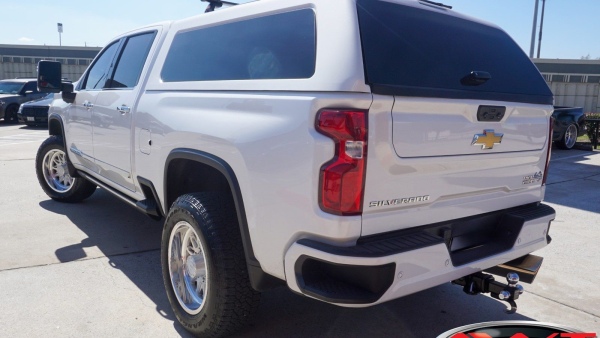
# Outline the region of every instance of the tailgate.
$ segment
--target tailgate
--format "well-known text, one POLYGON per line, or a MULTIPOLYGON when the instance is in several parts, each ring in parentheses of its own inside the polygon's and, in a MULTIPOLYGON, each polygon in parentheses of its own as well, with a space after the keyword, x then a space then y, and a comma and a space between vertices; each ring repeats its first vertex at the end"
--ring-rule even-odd
POLYGON ((553 106, 518 104, 507 102, 483 102, 484 105, 506 106, 506 113, 503 119, 497 122, 487 122, 477 121, 477 111, 482 102, 474 102, 470 100, 453 100, 404 98, 374 95, 374 101, 369 113, 369 138, 364 196, 362 231, 363 236, 441 222, 538 202, 543 199, 544 189, 542 178, 545 170, 549 128, 549 118, 553 106), (493 130, 496 135, 503 134, 501 142, 490 149, 483 149, 482 145, 472 145, 475 135, 482 134, 484 130, 493 130))
POLYGON ((411 98, 396 97, 392 112, 393 128, 393 143, 396 154, 401 157, 455 156, 540 150, 544 147, 548 133, 548 112, 543 106, 511 103, 441 100, 426 100, 411 98))

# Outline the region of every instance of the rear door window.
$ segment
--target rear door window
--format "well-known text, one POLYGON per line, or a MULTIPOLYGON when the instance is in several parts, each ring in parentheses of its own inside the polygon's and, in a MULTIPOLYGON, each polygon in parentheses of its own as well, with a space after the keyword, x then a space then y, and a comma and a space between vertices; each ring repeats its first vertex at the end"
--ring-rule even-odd
POLYGON ((374 93, 389 95, 477 99, 552 104, 553 98, 551 91, 535 66, 515 42, 502 29, 479 22, 475 22, 450 11, 419 2, 405 4, 376 0, 357 0, 357 6, 367 81, 374 93), (490 75, 490 79, 477 85, 467 80, 472 71, 490 75))

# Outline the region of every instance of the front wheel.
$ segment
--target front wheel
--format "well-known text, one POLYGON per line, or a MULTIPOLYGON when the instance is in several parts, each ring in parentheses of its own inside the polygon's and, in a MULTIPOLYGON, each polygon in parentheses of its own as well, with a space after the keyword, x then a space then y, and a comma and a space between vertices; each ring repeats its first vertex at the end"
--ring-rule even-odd
POLYGON ((16 123, 18 122, 18 118, 17 114, 19 107, 18 105, 13 104, 9 106, 8 106, 5 111, 4 120, 5 123, 16 123))
POLYGON ((251 288, 247 271, 240 232, 235 211, 228 207, 232 205, 229 197, 216 193, 199 193, 181 196, 173 204, 166 219, 162 236, 161 251, 161 258, 164 283, 169 301, 178 321, 185 329, 198 336, 205 337, 213 337, 230 335, 247 324, 260 301, 260 294, 251 288))
POLYGON ((557 145, 559 148, 568 150, 573 148, 577 140, 578 130, 577 126, 575 124, 571 123, 572 124, 569 124, 562 138, 559 140, 557 145))
POLYGON ((51 198, 58 201, 72 203, 81 201, 91 196, 96 191, 96 185, 80 177, 73 177, 69 174, 68 167, 68 159, 64 147, 62 138, 57 136, 51 136, 39 146, 36 158, 36 172, 39 183, 46 194, 51 198))

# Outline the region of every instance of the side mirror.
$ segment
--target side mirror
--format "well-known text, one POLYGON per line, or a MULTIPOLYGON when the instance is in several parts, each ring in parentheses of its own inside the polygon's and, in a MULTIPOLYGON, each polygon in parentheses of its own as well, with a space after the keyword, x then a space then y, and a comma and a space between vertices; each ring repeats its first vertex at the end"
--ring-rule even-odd
POLYGON ((45 92, 58 93, 62 90, 61 69, 61 63, 54 61, 40 61, 38 64, 38 71, 37 84, 39 92, 45 92))
POLYGON ((38 64, 38 73, 37 82, 38 90, 43 93, 58 93, 62 91, 63 100, 68 103, 73 103, 75 98, 74 87, 71 82, 62 82, 62 76, 61 63, 54 61, 40 61, 38 64))
POLYGON ((64 82, 66 83, 62 83, 62 97, 65 102, 70 103, 74 103, 76 93, 74 93, 74 88, 73 84, 69 82, 64 82))

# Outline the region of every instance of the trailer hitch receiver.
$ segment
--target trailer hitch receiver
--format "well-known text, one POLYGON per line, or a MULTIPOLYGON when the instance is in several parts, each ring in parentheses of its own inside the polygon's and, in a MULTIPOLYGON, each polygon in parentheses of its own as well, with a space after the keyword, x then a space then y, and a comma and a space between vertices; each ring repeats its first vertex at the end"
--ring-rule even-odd
POLYGON ((490 293, 491 297, 508 303, 510 307, 506 311, 506 313, 512 314, 517 311, 517 304, 515 302, 524 291, 524 289, 519 283, 519 277, 517 273, 511 272, 506 275, 507 284, 496 281, 492 275, 491 275, 480 272, 466 276, 451 282, 454 284, 463 286, 463 291, 470 295, 476 295, 482 293, 490 293))

